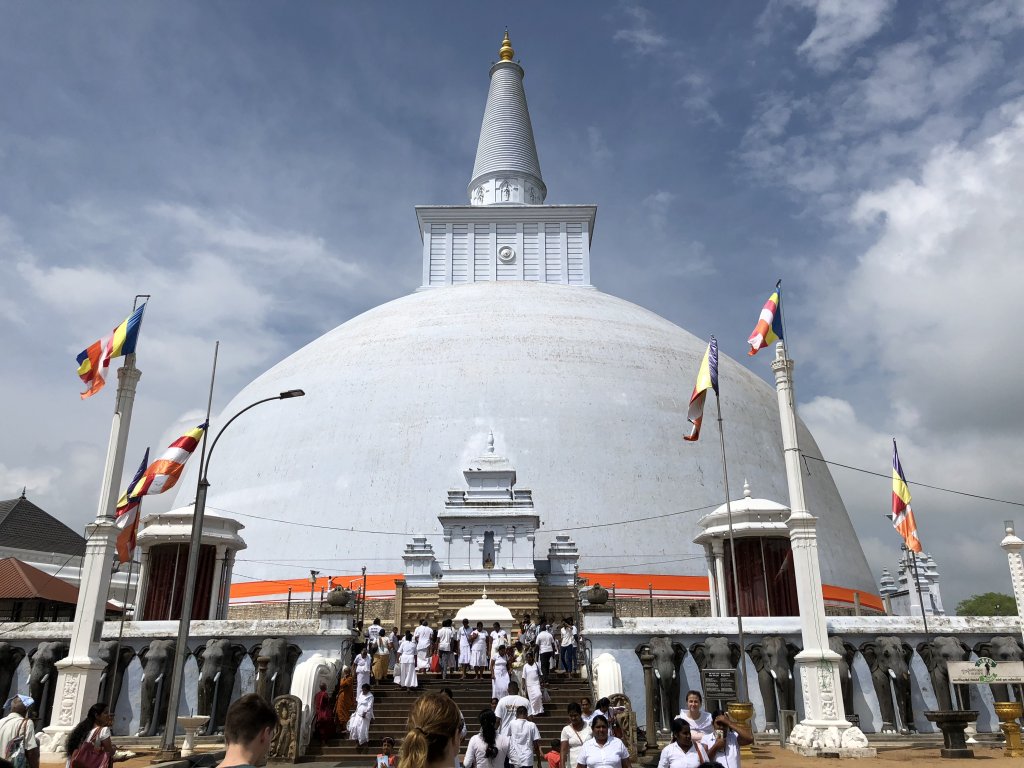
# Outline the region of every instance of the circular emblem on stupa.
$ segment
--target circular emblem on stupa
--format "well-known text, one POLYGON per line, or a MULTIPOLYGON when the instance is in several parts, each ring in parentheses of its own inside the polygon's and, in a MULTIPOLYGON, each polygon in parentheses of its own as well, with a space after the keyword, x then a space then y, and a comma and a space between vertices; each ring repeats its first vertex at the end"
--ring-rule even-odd
POLYGON ((510 246, 507 245, 499 247, 498 251, 498 257, 502 262, 509 263, 515 259, 515 250, 510 246))

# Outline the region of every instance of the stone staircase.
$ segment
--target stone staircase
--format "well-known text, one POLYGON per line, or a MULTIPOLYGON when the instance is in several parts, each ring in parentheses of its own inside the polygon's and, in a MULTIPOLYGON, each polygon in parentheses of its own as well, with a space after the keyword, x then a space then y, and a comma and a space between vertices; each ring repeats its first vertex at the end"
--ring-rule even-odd
MULTIPOLYGON (((408 714, 414 701, 424 693, 440 693, 445 686, 452 688, 455 701, 466 719, 467 739, 479 731, 477 716, 482 709, 490 707, 491 683, 489 679, 477 680, 441 679, 420 675, 420 690, 406 692, 389 682, 375 686, 375 719, 371 725, 369 742, 363 750, 359 749, 354 741, 335 738, 322 745, 314 741, 307 751, 305 761, 371 765, 373 756, 378 753, 382 738, 389 736, 394 738, 398 749, 405 734, 408 714)), ((535 719, 541 734, 541 743, 544 752, 552 739, 558 737, 567 721, 566 707, 568 703, 590 695, 589 683, 576 677, 563 677, 552 674, 549 689, 552 700, 545 705, 547 714, 535 719)))

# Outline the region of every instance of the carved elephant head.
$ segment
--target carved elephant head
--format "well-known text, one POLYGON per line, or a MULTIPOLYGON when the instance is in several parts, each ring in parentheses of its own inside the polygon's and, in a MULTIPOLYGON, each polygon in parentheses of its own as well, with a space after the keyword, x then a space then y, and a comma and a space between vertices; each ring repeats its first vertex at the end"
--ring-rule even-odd
POLYGON ((205 731, 209 735, 223 727, 225 716, 230 703, 239 664, 246 655, 245 647, 228 639, 214 639, 209 640, 195 652, 195 656, 201 668, 198 684, 198 714, 211 716, 205 731))
POLYGON ((170 694, 171 678, 175 653, 175 641, 168 639, 157 639, 151 641, 148 647, 141 650, 138 655, 143 667, 143 675, 141 687, 141 710, 139 735, 150 736, 162 732, 166 720, 170 694))
MULTIPOLYGON (((969 659, 971 648, 957 637, 945 636, 938 636, 929 641, 918 643, 917 650, 929 671, 939 710, 953 710, 950 692, 948 663, 954 661, 965 661, 969 659)), ((962 685, 957 687, 958 708, 963 709, 969 701, 969 689, 962 685)))
MULTIPOLYGON (((997 661, 1021 661, 1024 657, 1024 645, 1019 637, 1009 636, 993 636, 990 641, 976 644, 974 650, 980 657, 987 657, 997 661)), ((1004 684, 991 684, 990 688, 995 701, 1009 701, 1009 693, 1008 686, 1004 684)), ((1015 686, 1018 701, 1024 699, 1021 695, 1022 686, 1015 686)))
POLYGON ((130 647, 122 645, 116 640, 99 642, 98 655, 107 665, 101 676, 99 702, 113 702, 115 709, 121 690, 124 673, 131 661, 135 656, 135 651, 130 647))
POLYGON ((26 655, 24 649, 13 645, 7 642, 0 642, 0 702, 6 701, 10 693, 10 688, 17 668, 26 655))
MULTIPOLYGON (((742 656, 739 645, 725 637, 707 637, 704 643, 696 643, 690 646, 690 653, 700 670, 709 669, 736 669, 742 656)), ((717 702, 716 706, 724 708, 726 702, 717 702)), ((706 706, 711 707, 711 703, 706 701, 706 706)))
POLYGON ((915 729, 911 705, 910 664, 913 654, 913 648, 896 636, 878 636, 875 641, 862 644, 860 650, 872 674, 872 680, 879 703, 883 722, 882 731, 895 729, 897 711, 893 708, 890 684, 895 693, 903 731, 908 732, 915 729))
POLYGON ((780 636, 765 636, 761 643, 749 645, 748 652, 758 672, 758 680, 764 704, 767 730, 773 731, 778 729, 778 709, 795 710, 795 689, 793 667, 799 647, 780 636))
POLYGON ((838 663, 840 683, 845 712, 849 715, 853 712, 853 700, 852 691, 853 687, 852 668, 853 662, 856 652, 856 647, 839 636, 829 636, 829 648, 841 657, 838 663))
POLYGON ((687 651, 682 644, 664 636, 651 637, 648 644, 641 645, 636 648, 636 652, 639 657, 643 650, 649 650, 653 657, 652 668, 654 680, 654 701, 659 729, 669 730, 679 704, 680 692, 680 667, 687 651))
POLYGON ((38 720, 37 730, 49 723, 57 684, 57 672, 56 663, 67 656, 69 648, 66 642, 52 642, 42 641, 28 655, 31 665, 29 684, 29 694, 35 701, 33 719, 38 720))
POLYGON ((292 674, 296 663, 301 654, 301 650, 297 645, 289 644, 285 638, 267 638, 251 649, 251 656, 259 671, 260 667, 259 658, 264 657, 268 659, 265 676, 262 670, 257 673, 256 692, 269 702, 278 696, 290 693, 292 674))

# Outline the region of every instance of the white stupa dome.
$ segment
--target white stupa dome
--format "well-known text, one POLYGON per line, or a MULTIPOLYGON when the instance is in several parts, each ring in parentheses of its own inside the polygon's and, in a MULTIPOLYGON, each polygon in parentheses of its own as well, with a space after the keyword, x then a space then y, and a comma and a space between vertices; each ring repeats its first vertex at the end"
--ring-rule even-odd
MULTIPOLYGON (((305 523, 403 534, 340 533, 244 517, 249 558, 259 561, 353 559, 337 570, 356 572, 363 557, 371 573, 401 573, 401 548, 414 534, 427 536, 441 560, 447 555, 437 519, 449 489, 462 486, 462 470, 485 449, 489 430, 517 470, 520 485, 531 489, 541 520, 536 552, 542 558, 556 532, 569 532, 580 548, 580 570, 700 575, 707 572, 702 549, 692 543, 700 518, 723 501, 716 425, 708 417, 700 441, 684 443, 689 392, 707 343, 646 309, 596 290, 527 282, 484 282, 423 291, 387 303, 346 322, 287 358, 242 390, 222 412, 229 415, 254 401, 294 387, 305 389, 306 397, 254 408, 223 434, 211 465, 208 507, 305 523), (675 513, 688 508, 696 511, 628 525, 619 521, 675 513)), ((731 477, 748 478, 764 497, 788 502, 775 389, 726 356, 720 357, 720 380, 731 477)), ((804 478, 809 509, 818 516, 822 573, 825 583, 874 592, 875 584, 828 469, 816 463, 804 478)), ((303 576, 295 567, 248 563, 243 572, 269 579, 303 576)), ((178 503, 190 502, 196 477, 182 479, 178 503)), ((810 434, 801 429, 803 449, 818 453, 810 434)))
MULTIPOLYGON (((621 573, 707 577, 704 549, 693 542, 700 518, 723 502, 721 463, 711 402, 700 442, 683 442, 689 396, 706 342, 649 311, 590 286, 590 246, 596 210, 593 206, 542 205, 545 193, 522 85, 523 72, 506 37, 492 76, 468 205, 417 208, 423 247, 423 289, 354 317, 287 358, 244 388, 212 423, 212 430, 253 401, 299 387, 306 397, 254 408, 223 433, 210 468, 208 507, 242 517, 248 548, 242 574, 267 580, 303 578, 310 567, 335 573, 402 574, 402 548, 414 536, 426 536, 442 566, 458 554, 443 538, 438 518, 450 490, 464 487, 463 470, 482 453, 492 430, 498 449, 515 466, 520 487, 531 489, 540 521, 533 557, 543 559, 556 534, 569 534, 579 547, 580 569, 611 585, 621 573)), ((731 478, 748 479, 766 500, 789 503, 775 389, 734 361, 722 355, 720 379, 731 478)), ((804 479, 808 508, 817 516, 823 583, 877 594, 872 575, 827 467, 815 462, 804 479)), ((198 465, 192 462, 179 486, 178 505, 191 503, 198 465)), ((800 425, 801 448, 817 455, 813 437, 800 425)))

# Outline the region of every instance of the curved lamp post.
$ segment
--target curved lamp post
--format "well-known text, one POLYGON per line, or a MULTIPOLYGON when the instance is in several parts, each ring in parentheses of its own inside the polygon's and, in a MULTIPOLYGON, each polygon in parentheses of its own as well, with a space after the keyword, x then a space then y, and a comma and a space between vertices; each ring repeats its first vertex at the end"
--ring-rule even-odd
POLYGON ((164 756, 175 753, 175 735, 184 664, 187 650, 186 645, 193 606, 199 553, 207 493, 209 486, 207 475, 212 454, 222 434, 238 417, 257 406, 268 402, 305 396, 305 392, 299 388, 282 392, 276 396, 261 399, 247 406, 236 413, 222 426, 213 440, 209 451, 201 461, 188 558, 182 608, 178 630, 167 713, 160 754, 164 756))

